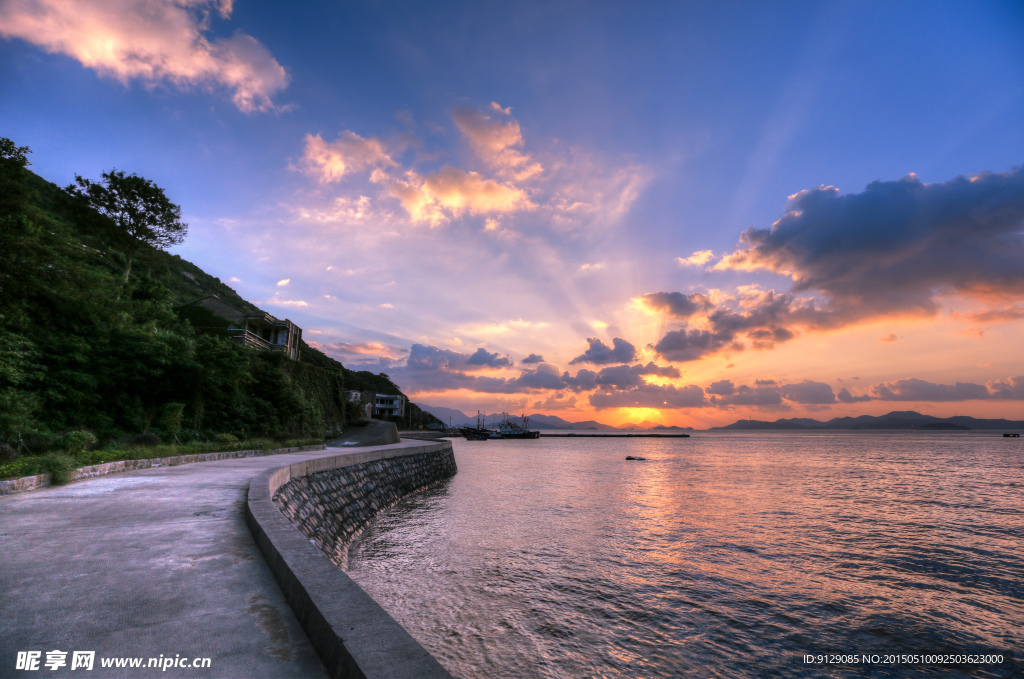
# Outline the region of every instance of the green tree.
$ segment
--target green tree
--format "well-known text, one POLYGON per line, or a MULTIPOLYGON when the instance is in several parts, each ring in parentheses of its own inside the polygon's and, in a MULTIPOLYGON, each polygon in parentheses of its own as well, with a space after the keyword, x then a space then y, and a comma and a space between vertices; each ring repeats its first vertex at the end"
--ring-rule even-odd
POLYGON ((34 425, 33 413, 38 409, 39 403, 35 394, 23 391, 18 387, 37 373, 39 367, 35 362, 37 351, 33 344, 23 336, 0 329, 0 346, 5 347, 0 353, 0 441, 7 440, 16 446, 23 433, 34 425))
POLYGON ((30 164, 27 159, 27 153, 31 152, 28 146, 18 147, 11 139, 0 137, 0 158, 7 160, 12 160, 22 168, 30 164))
POLYGON ((113 234, 116 246, 125 257, 124 281, 128 281, 133 260, 142 248, 150 246, 162 249, 182 242, 187 232, 187 224, 181 223, 181 208, 169 200, 162 189, 150 180, 134 175, 128 175, 115 169, 102 174, 102 181, 93 182, 76 174, 76 183, 68 186, 66 190, 71 194, 80 198, 102 215, 110 219, 115 228, 113 234))

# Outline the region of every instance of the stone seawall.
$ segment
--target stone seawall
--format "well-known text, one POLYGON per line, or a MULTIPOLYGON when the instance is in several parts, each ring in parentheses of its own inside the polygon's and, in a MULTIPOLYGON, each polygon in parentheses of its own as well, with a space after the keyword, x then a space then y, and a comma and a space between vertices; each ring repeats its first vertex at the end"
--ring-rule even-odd
POLYGON ((340 568, 347 568, 347 545, 379 512, 394 505, 406 496, 455 475, 457 468, 451 447, 441 450, 367 462, 316 473, 292 480, 278 489, 273 498, 275 505, 340 568))
POLYGON ((397 444, 350 450, 338 455, 318 457, 263 472, 250 481, 245 519, 281 590, 332 677, 359 677, 365 679, 451 679, 449 672, 337 565, 344 560, 347 542, 372 519, 373 515, 409 494, 453 475, 456 469, 451 442, 401 441, 397 444))

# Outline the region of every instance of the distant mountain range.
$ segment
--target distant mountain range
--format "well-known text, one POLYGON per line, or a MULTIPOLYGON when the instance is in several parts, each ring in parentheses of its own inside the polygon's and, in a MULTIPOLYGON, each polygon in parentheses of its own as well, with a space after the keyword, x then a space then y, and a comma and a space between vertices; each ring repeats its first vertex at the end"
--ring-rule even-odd
MULTIPOLYGON (((672 430, 693 429, 673 426, 666 426, 647 421, 640 424, 628 424, 617 427, 592 420, 577 422, 572 422, 556 416, 537 414, 527 415, 529 419, 529 428, 537 430, 553 429, 584 430, 659 429, 672 430)), ((468 415, 459 410, 423 404, 418 404, 424 411, 428 412, 441 420, 446 424, 450 422, 453 427, 475 426, 477 419, 476 415, 468 415)), ((485 415, 485 420, 488 426, 503 419, 505 415, 497 413, 493 413, 485 415)), ((516 421, 521 421, 519 417, 512 417, 516 421)))
MULTIPOLYGON (((528 415, 530 428, 538 430, 552 429, 613 430, 618 429, 613 426, 591 420, 582 422, 570 422, 559 417, 549 415, 534 414, 528 415)), ((418 404, 424 410, 439 418, 446 424, 450 422, 453 427, 476 426, 477 415, 468 415, 459 410, 423 404, 418 404)), ((504 419, 504 415, 499 413, 492 413, 483 416, 488 426, 504 419)), ((518 417, 513 417, 517 422, 522 420, 518 417)))
MULTIPOLYGON (((895 411, 881 416, 839 417, 824 422, 808 418, 796 418, 780 419, 773 422, 754 420, 741 420, 726 426, 709 428, 713 430, 803 430, 826 429, 875 430, 901 430, 906 429, 931 430, 1024 430, 1024 422, 1002 419, 982 419, 965 416, 939 418, 910 411, 895 411)), ((538 430, 553 429, 580 430, 669 430, 692 431, 693 427, 666 426, 646 420, 640 423, 627 423, 617 427, 592 420, 573 422, 551 415, 532 414, 528 416, 530 428, 538 430)), ((459 410, 423 404, 419 404, 423 410, 456 427, 476 425, 476 415, 468 415, 459 410)), ((503 414, 493 413, 485 416, 488 426, 503 419, 503 414)))
POLYGON ((780 419, 773 422, 754 420, 742 420, 723 427, 714 427, 709 430, 808 430, 812 429, 889 430, 917 429, 922 430, 1008 430, 1024 429, 1024 421, 1015 421, 1003 419, 982 419, 965 416, 957 416, 946 418, 939 418, 910 411, 896 411, 880 416, 867 416, 834 418, 825 422, 807 418, 780 419))

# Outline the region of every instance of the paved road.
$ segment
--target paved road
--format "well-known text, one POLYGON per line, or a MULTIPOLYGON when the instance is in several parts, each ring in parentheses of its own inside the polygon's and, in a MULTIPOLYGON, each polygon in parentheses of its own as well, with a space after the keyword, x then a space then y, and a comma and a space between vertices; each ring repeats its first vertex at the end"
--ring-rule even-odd
POLYGON ((0 498, 0 677, 205 677, 316 678, 327 674, 285 600, 246 527, 243 508, 250 479, 265 469, 342 451, 331 449, 134 471, 0 498), (101 669, 101 657, 159 658, 210 658, 210 668, 130 669, 101 669), (18 651, 42 651, 39 671, 16 671, 18 651), (73 651, 96 651, 93 671, 70 669, 73 651), (45 666, 46 651, 67 651, 67 666, 53 672, 45 666))

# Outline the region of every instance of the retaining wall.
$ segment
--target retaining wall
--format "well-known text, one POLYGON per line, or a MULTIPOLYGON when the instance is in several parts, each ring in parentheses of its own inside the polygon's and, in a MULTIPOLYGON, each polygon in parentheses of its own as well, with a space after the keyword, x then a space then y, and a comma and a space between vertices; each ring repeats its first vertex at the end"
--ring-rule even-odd
POLYGON ((383 679, 411 677, 450 677, 449 673, 340 568, 346 560, 348 542, 381 510, 399 501, 402 497, 453 475, 457 471, 450 442, 406 441, 394 445, 311 459, 264 472, 253 479, 249 487, 246 521, 289 603, 332 676, 383 679))
POLYGON ((454 475, 457 469, 450 445, 446 451, 421 452, 403 456, 354 464, 293 479, 278 489, 273 496, 273 503, 340 568, 347 568, 347 552, 349 543, 380 511, 394 505, 404 497, 454 475))
MULTIPOLYGON (((148 459, 117 461, 82 467, 73 471, 70 476, 70 481, 142 469, 153 468, 227 459, 254 457, 304 451, 324 450, 326 445, 317 445, 283 448, 268 450, 249 450, 194 454, 148 459)), ((37 475, 0 481, 0 496, 21 492, 51 485, 50 474, 37 475)))

